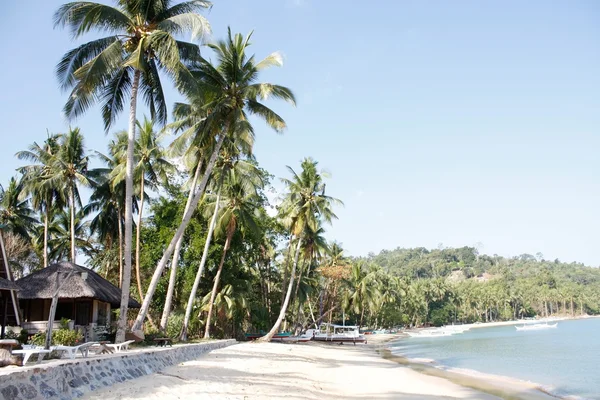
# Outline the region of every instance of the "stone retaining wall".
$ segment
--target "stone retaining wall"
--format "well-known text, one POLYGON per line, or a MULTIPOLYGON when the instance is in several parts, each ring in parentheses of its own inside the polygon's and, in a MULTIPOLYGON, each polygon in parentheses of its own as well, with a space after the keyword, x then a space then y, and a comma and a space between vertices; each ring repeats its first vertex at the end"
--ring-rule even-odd
POLYGON ((148 349, 136 352, 126 352, 108 356, 102 356, 65 360, 32 366, 22 367, 8 371, 0 371, 0 397, 7 400, 36 399, 70 399, 83 396, 85 393, 118 383, 161 371, 167 367, 197 358, 207 352, 234 344, 236 340, 222 340, 208 343, 182 345, 173 347, 148 349))

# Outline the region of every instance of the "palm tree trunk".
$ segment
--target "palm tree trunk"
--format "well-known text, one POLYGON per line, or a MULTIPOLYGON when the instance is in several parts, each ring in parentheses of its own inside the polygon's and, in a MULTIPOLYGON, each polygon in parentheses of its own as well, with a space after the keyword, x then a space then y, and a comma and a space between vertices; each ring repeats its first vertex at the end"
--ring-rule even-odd
POLYGON ((74 192, 73 188, 74 182, 72 182, 69 189, 70 216, 70 226, 71 230, 70 234, 71 238, 71 262, 76 264, 76 258, 75 235, 75 205, 74 192))
POLYGON ((140 301, 143 301, 143 294, 141 282, 140 269, 140 244, 141 232, 142 218, 144 202, 144 188, 145 180, 143 174, 142 175, 140 185, 140 206, 138 212, 138 220, 136 232, 136 264, 135 262, 137 284, 140 301))
MULTIPOLYGON (((283 275, 282 283, 282 287, 283 288, 287 286, 288 276, 287 272, 289 265, 289 261, 291 257, 293 234, 290 238, 288 245, 288 251, 287 255, 284 260, 283 275)), ((281 303, 282 305, 285 299, 285 293, 282 289, 281 299, 281 303)))
POLYGON ((210 338, 210 330, 213 307, 218 288, 223 267, 226 255, 229 248, 232 236, 235 230, 231 229, 227 236, 224 248, 218 269, 215 277, 210 299, 209 304, 209 308, 205 328, 204 339, 210 338))
POLYGON ((219 189, 216 200, 215 210, 212 217, 206 239, 202 257, 188 301, 186 311, 180 336, 180 340, 187 341, 187 331, 195 298, 204 269, 206 262, 210 245, 218 214, 220 199, 220 187, 219 189))
POLYGON ((131 90, 131 94, 127 150, 126 167, 125 192, 125 224, 124 247, 124 266, 122 279, 120 313, 117 328, 117 332, 115 342, 118 343, 125 341, 125 334, 127 326, 127 321, 130 292, 131 269, 132 231, 132 209, 134 152, 135 142, 137 97, 141 72, 138 68, 135 70, 131 90))
POLYGON ((570 300, 570 306, 571 312, 571 316, 574 316, 574 310, 573 297, 571 297, 570 300))
POLYGON ((117 206, 118 219, 117 224, 118 222, 118 233, 119 239, 118 237, 119 253, 119 278, 118 287, 120 288, 122 287, 123 271, 123 238, 122 225, 121 210, 120 206, 117 206))
POLYGON ((133 331, 139 331, 141 330, 153 296, 158 284, 160 278, 165 267, 173 252, 177 242, 183 234, 192 217, 192 215, 204 193, 207 184, 226 136, 225 133, 229 131, 226 129, 219 139, 212 154, 201 182, 198 190, 193 199, 189 209, 184 215, 180 225, 157 265, 144 300, 137 317, 132 328, 133 331))
MULTIPOLYGON (((177 271, 180 253, 183 240, 183 234, 177 242, 175 248, 171 265, 169 283, 162 316, 160 324, 160 330, 165 331, 168 323, 168 319, 171 311, 171 307, 175 284, 176 283, 177 271)), ((202 162, 199 160, 193 179, 184 210, 184 215, 189 208, 189 207, 196 189, 197 183, 200 173, 202 162)))
POLYGON ((292 269, 290 276, 290 280, 287 291, 286 296, 282 305, 278 318, 268 334, 258 340, 262 342, 269 342, 277 332, 285 316, 290 299, 293 288, 294 278, 299 257, 302 240, 302 238, 298 238, 298 242, 297 245, 294 259, 292 269))
POLYGON ((49 212, 50 212, 48 207, 47 206, 45 211, 44 226, 44 250, 43 248, 44 267, 45 269, 48 265, 48 236, 49 216, 49 212))

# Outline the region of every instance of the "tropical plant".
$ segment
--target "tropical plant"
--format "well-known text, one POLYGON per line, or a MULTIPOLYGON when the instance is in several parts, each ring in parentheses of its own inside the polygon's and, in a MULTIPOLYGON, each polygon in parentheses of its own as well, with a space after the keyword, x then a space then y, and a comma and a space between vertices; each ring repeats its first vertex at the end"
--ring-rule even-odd
POLYGON ((217 67, 203 59, 193 71, 198 83, 194 86, 185 87, 185 91, 188 96, 199 91, 207 91, 212 101, 206 105, 208 112, 205 122, 207 131, 214 133, 218 132, 218 138, 206 166, 203 177, 187 211, 185 212, 180 225, 156 267, 145 298, 132 329, 137 330, 141 329, 151 301, 161 275, 176 246, 177 242, 184 232, 204 192, 222 146, 226 139, 235 140, 231 136, 244 132, 254 132, 248 118, 248 114, 264 119, 270 127, 279 132, 286 127, 284 120, 272 110, 258 101, 259 97, 264 100, 271 98, 282 99, 295 104, 294 96, 290 90, 281 86, 265 83, 256 83, 260 71, 267 67, 281 64, 281 57, 275 53, 258 63, 254 63, 254 57, 248 57, 246 53, 251 35, 245 38, 239 34, 232 36, 230 30, 227 40, 208 45, 215 52, 218 63, 217 67))
POLYGON ((145 194, 146 185, 152 189, 156 189, 161 185, 166 185, 168 179, 167 174, 173 170, 173 166, 166 158, 166 154, 164 149, 160 143, 160 137, 154 129, 154 123, 145 116, 143 122, 137 121, 137 127, 140 135, 136 141, 135 154, 136 166, 135 164, 134 172, 137 177, 136 179, 139 183, 139 195, 140 203, 138 207, 138 218, 136 230, 136 260, 135 262, 138 291, 140 298, 143 302, 143 293, 140 272, 140 255, 141 251, 140 240, 145 194))
POLYGON ((0 184, 0 224, 4 225, 4 229, 22 238, 28 242, 31 240, 31 233, 38 221, 34 218, 34 213, 30 206, 23 179, 18 180, 12 176, 6 189, 0 184))
POLYGON ((329 223, 338 218, 332 210, 334 204, 343 204, 340 200, 326 195, 325 191, 324 174, 317 171, 317 162, 307 157, 301 164, 302 171, 299 176, 289 165, 288 169, 292 175, 292 179, 282 179, 288 190, 280 208, 282 221, 289 229, 291 238, 288 253, 291 254, 291 245, 295 239, 296 247, 286 295, 277 320, 267 335, 259 340, 270 341, 277 332, 285 316, 293 288, 294 279, 301 247, 307 231, 318 232, 322 223, 329 223))
POLYGON ((45 185, 56 188, 60 193, 66 193, 70 210, 69 214, 70 218, 70 236, 71 240, 70 253, 70 258, 71 262, 76 263, 76 252, 77 252, 75 228, 76 228, 75 220, 77 212, 76 207, 82 205, 79 193, 78 186, 89 187, 93 185, 88 173, 88 167, 89 157, 85 154, 84 139, 79 128, 71 128, 68 133, 59 135, 58 142, 58 152, 51 159, 51 164, 47 171, 47 175, 44 175, 45 185))
POLYGON ((123 109, 125 98, 130 94, 129 119, 125 180, 125 212, 124 255, 125 265, 122 283, 122 295, 117 336, 118 341, 124 341, 130 287, 131 267, 133 175, 137 100, 140 88, 150 110, 151 118, 161 124, 167 121, 167 109, 159 71, 169 74, 180 87, 190 78, 185 64, 196 62, 201 54, 197 45, 176 40, 173 36, 188 31, 192 31, 192 40, 200 38, 209 30, 208 21, 197 13, 210 5, 207 1, 193 0, 175 4, 168 0, 143 0, 139 1, 119 1, 116 8, 97 3, 80 1, 64 4, 55 13, 55 26, 68 26, 76 39, 93 29, 102 32, 108 32, 113 35, 86 43, 66 53, 57 66, 57 73, 62 89, 72 89, 63 111, 69 119, 81 115, 98 99, 102 101, 102 117, 107 131, 123 109))
MULTIPOLYGON (((258 230, 256 219, 257 215, 256 211, 258 199, 257 192, 257 188, 264 184, 257 174, 253 176, 244 174, 238 174, 235 169, 228 169, 223 188, 223 195, 219 196, 220 207, 221 211, 217 221, 216 230, 216 235, 225 235, 225 242, 221 259, 215 277, 210 299, 208 305, 208 312, 205 327, 205 338, 209 338, 213 306, 218 290, 220 279, 227 253, 230 247, 233 236, 238 228, 243 235, 250 234, 256 234, 258 230)), ((206 207, 209 211, 218 207, 216 203, 215 205, 206 207)))
POLYGON ((31 197, 31 202, 34 208, 39 211, 43 218, 43 264, 44 268, 48 266, 48 232, 49 224, 53 210, 62 208, 67 195, 56 188, 48 184, 47 177, 52 175, 53 162, 53 158, 59 151, 58 145, 59 135, 49 135, 42 147, 35 142, 25 151, 18 152, 16 155, 19 159, 24 159, 35 162, 33 164, 22 167, 17 170, 23 174, 27 190, 31 197))

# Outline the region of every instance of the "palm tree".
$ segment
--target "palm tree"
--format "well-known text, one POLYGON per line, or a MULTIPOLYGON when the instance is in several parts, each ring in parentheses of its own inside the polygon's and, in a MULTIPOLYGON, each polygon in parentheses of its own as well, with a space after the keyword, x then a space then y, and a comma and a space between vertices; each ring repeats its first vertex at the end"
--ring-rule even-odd
POLYGON ((249 114, 265 120, 270 127, 280 133, 286 126, 284 120, 272 110, 257 100, 260 98, 265 100, 270 98, 283 99, 295 105, 294 97, 290 90, 284 87, 267 83, 256 83, 260 71, 270 66, 281 65, 281 59, 276 53, 255 64, 254 57, 248 57, 246 53, 251 35, 244 38, 239 33, 232 37, 229 30, 228 40, 209 45, 216 55, 218 62, 216 67, 206 60, 202 60, 200 64, 193 72, 197 80, 197 86, 185 88, 186 94, 190 96, 201 91, 206 91, 208 98, 212 99, 205 107, 208 112, 204 123, 208 132, 218 132, 218 138, 205 168, 204 175, 192 200, 189 209, 185 212, 181 223, 157 265, 143 303, 132 329, 137 332, 141 329, 151 301, 163 271, 175 248, 177 242, 184 232, 204 192, 222 146, 226 138, 233 140, 232 136, 244 131, 252 133, 253 129, 248 119, 249 114))
POLYGON ((299 264, 300 266, 298 276, 296 280, 296 287, 294 292, 293 299, 297 304, 296 319, 296 329, 300 328, 299 318, 303 302, 299 295, 300 288, 302 283, 306 283, 306 278, 303 282, 303 276, 309 279, 311 272, 315 270, 324 256, 329 250, 327 242, 323 235, 324 235, 325 231, 321 226, 315 233, 310 228, 305 232, 301 254, 303 262, 299 264))
POLYGON ((200 53, 197 45, 176 40, 173 36, 191 30, 193 39, 202 37, 209 29, 209 24, 198 12, 210 6, 209 1, 193 0, 175 4, 168 0, 142 0, 138 1, 119 1, 116 8, 97 3, 80 1, 68 3, 60 7, 55 14, 55 26, 68 26, 76 39, 93 29, 113 35, 86 43, 66 53, 57 66, 57 73, 62 89, 73 89, 63 109, 68 119, 81 115, 99 98, 102 102, 102 114, 106 131, 123 109, 125 98, 130 94, 125 191, 125 223, 124 252, 125 266, 123 275, 120 314, 116 341, 124 341, 131 278, 132 210, 136 115, 138 93, 141 88, 144 99, 150 108, 151 118, 161 123, 167 122, 167 111, 159 71, 165 72, 173 77, 178 86, 183 86, 190 77, 184 63, 192 63, 198 60, 200 53))
POLYGON ((26 198, 27 194, 25 187, 25 183, 23 179, 18 180, 14 177, 12 177, 6 189, 0 184, 0 224, 4 225, 6 230, 23 239, 29 243, 31 239, 31 233, 35 226, 38 222, 34 216, 34 213, 30 206, 29 200, 26 198))
MULTIPOLYGON (((222 203, 219 208, 222 210, 217 222, 216 231, 217 234, 225 234, 226 238, 221 259, 216 273, 209 303, 207 318, 205 326, 205 337, 209 339, 213 306, 218 289, 220 279, 227 253, 230 247, 233 236, 237 229, 241 229, 242 234, 254 234, 258 231, 257 222, 255 222, 257 205, 257 188, 263 185, 262 179, 259 183, 255 180, 247 179, 245 175, 235 173, 235 170, 231 170, 224 182, 224 195, 218 200, 222 203)), ((208 210, 218 208, 216 202, 212 207, 209 205, 208 210)))
POLYGON ((346 309, 360 315, 360 319, 359 326, 362 326, 363 322, 365 309, 368 307, 372 308, 375 304, 377 299, 381 294, 378 288, 374 273, 365 270, 362 264, 358 263, 353 263, 351 270, 350 277, 345 280, 347 288, 344 294, 343 302, 346 309))
MULTIPOLYGON (((189 173, 192 177, 189 183, 190 189, 184 211, 184 215, 188 210, 195 194, 201 170, 205 162, 213 152, 215 144, 215 133, 210 131, 216 128, 207 123, 208 110, 207 106, 213 99, 213 94, 207 91, 189 93, 190 104, 176 102, 173 113, 176 121, 168 126, 177 132, 182 131, 181 135, 172 142, 171 151, 174 156, 181 156, 183 162, 188 167, 189 173)), ((180 336, 181 340, 187 340, 187 329, 191 315, 192 307, 205 265, 218 211, 216 206, 213 219, 209 225, 209 230, 203 253, 186 309, 186 314, 180 336)), ((174 289, 179 258, 183 237, 181 236, 175 246, 171 267, 169 283, 161 325, 161 329, 165 329, 168 321, 174 289)), ((250 157, 254 140, 253 133, 242 126, 242 130, 232 135, 236 142, 226 141, 223 145, 227 146, 226 152, 233 154, 244 154, 250 157)), ((216 190, 218 194, 221 183, 217 178, 216 190)), ((222 156, 219 160, 233 160, 232 157, 222 156)), ((224 169, 222 169, 221 177, 225 176, 224 169)))
POLYGON ((297 265, 301 247, 307 231, 317 232, 323 222, 330 223, 338 217, 332 211, 332 204, 344 204, 339 200, 325 194, 325 184, 323 180, 324 174, 317 171, 317 162, 307 157, 301 162, 302 171, 299 176, 289 165, 288 169, 292 175, 292 179, 281 179, 288 188, 288 192, 281 205, 282 217, 285 225, 289 227, 291 237, 290 246, 295 240, 296 246, 287 292, 277 320, 267 335, 259 340, 268 342, 276 334, 285 316, 292 292, 297 265))
POLYGON ((75 215, 76 217, 76 203, 81 207, 81 200, 79 195, 78 184, 88 187, 92 185, 91 181, 88 174, 88 167, 89 157, 85 155, 84 140, 79 128, 71 128, 68 133, 60 135, 58 139, 58 152, 52 156, 50 163, 50 168, 47 169, 47 175, 44 176, 45 184, 67 194, 70 211, 69 215, 71 220, 70 227, 71 245, 70 260, 76 264, 75 215))
MULTIPOLYGON (((118 287, 122 286, 123 264, 123 214, 125 198, 125 183, 122 174, 117 173, 123 169, 124 159, 123 149, 126 145, 126 137, 121 133, 117 133, 115 139, 111 140, 108 147, 108 155, 96 151, 96 157, 100 159, 105 166, 91 170, 90 175, 94 182, 93 191, 84 210, 85 215, 96 213, 90 223, 90 232, 96 236, 98 242, 103 243, 105 249, 112 249, 116 243, 118 248, 117 255, 119 268, 118 287)), ((113 260, 108 261, 106 275, 110 269, 110 265, 113 260)), ((137 202, 133 202, 134 207, 137 202)))
POLYGON ((145 116, 143 122, 137 122, 137 126, 139 131, 139 137, 136 142, 135 154, 136 164, 134 169, 139 181, 139 195, 140 203, 138 207, 138 220, 136 230, 136 262, 135 262, 138 291, 140 298, 143 302, 143 294, 140 273, 140 240, 145 193, 145 186, 147 181, 149 187, 154 189, 167 182, 167 173, 172 170, 172 164, 166 160, 166 155, 164 150, 160 144, 160 137, 154 130, 154 123, 145 116))
POLYGON ((72 246, 72 239, 71 232, 74 232, 76 246, 78 250, 84 253, 85 255, 90 256, 94 249, 93 243, 88 235, 89 229, 89 223, 84 221, 85 214, 83 210, 79 210, 74 218, 70 217, 71 209, 66 209, 54 214, 54 218, 49 225, 49 259, 53 262, 57 262, 69 258, 72 246), (71 221, 75 221, 75 226, 71 225, 71 221))
POLYGON ((22 173, 26 183, 26 188, 31 196, 31 200, 33 207, 43 215, 44 224, 43 237, 43 254, 44 268, 48 266, 48 227, 53 209, 62 209, 65 195, 55 188, 47 184, 46 177, 51 174, 53 156, 58 153, 58 135, 49 135, 42 147, 34 142, 27 150, 16 153, 16 156, 20 159, 26 159, 34 162, 34 164, 19 168, 18 171, 22 173))

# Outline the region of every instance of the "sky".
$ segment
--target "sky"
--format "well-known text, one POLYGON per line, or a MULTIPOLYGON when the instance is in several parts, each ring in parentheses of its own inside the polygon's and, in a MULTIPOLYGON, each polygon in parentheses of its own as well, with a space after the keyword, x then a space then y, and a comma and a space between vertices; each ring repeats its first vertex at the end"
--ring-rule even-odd
MULTIPOLYGON (((285 59, 284 67, 264 72, 262 80, 291 87, 297 98, 297 108, 284 103, 269 103, 287 121, 289 129, 279 136, 257 121, 255 154, 261 165, 277 177, 287 177, 286 164, 297 170, 303 157, 312 157, 332 176, 327 182, 327 193, 344 201, 345 207, 336 209, 339 220, 327 229, 327 237, 341 242, 349 254, 356 256, 398 247, 478 246, 482 253, 512 256, 542 252, 544 258, 600 266, 600 3, 594 0, 552 1, 392 1, 352 2, 337 0, 215 0, 213 8, 205 14, 212 26, 213 39, 223 38, 229 25, 234 32, 254 32, 251 49, 259 59, 279 50, 285 59)), ((81 127, 88 148, 105 152, 107 141, 97 106, 76 121, 67 122, 61 113, 67 94, 60 92, 53 68, 64 53, 85 40, 72 40, 68 31, 52 28, 52 14, 64 0, 33 0, 5 3, 0 46, 1 129, 0 182, 5 185, 21 163, 13 154, 46 137, 46 132, 65 132, 70 124, 81 127)), ((181 98, 172 87, 165 92, 170 105, 181 98)), ((114 131, 126 128, 126 115, 116 123, 114 131)))

